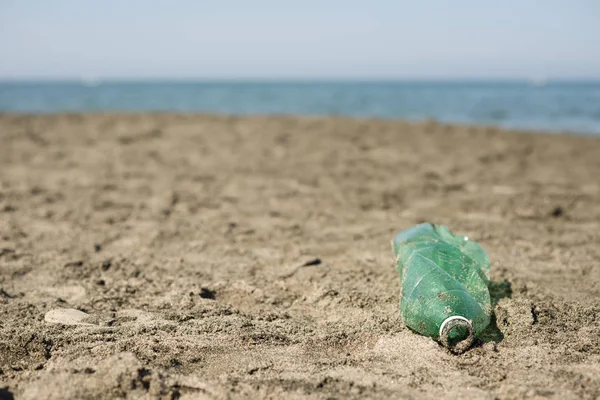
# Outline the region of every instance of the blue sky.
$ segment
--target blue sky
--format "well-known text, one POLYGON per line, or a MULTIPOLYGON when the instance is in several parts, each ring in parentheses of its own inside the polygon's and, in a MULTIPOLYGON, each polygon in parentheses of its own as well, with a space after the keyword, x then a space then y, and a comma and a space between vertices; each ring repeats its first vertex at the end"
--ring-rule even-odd
POLYGON ((265 78, 282 79, 293 78, 386 79, 527 78, 536 77, 582 79, 600 79, 600 0, 524 0, 484 1, 479 0, 429 1, 374 0, 368 1, 337 0, 273 1, 223 0, 219 1, 161 0, 0 0, 0 78, 202 78, 265 78))

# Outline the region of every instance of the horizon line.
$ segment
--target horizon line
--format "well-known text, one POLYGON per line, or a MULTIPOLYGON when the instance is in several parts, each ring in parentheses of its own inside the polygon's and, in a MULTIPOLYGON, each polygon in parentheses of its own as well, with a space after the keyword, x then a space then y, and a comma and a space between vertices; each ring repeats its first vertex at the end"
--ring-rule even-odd
POLYGON ((574 83, 581 82, 600 82, 600 77, 547 77, 543 76, 523 77, 506 77, 498 76, 484 77, 476 76, 470 77, 466 76, 458 77, 373 77, 330 77, 326 76, 318 77, 297 76, 293 77, 217 77, 177 77, 171 76, 157 77, 107 77, 85 76, 75 77, 71 76, 59 77, 6 77, 0 76, 0 83, 78 83, 90 85, 108 83, 146 83, 150 82, 165 83, 285 83, 321 83, 325 82, 346 83, 408 83, 431 82, 447 83, 492 82, 537 83, 541 84, 570 82, 574 83))

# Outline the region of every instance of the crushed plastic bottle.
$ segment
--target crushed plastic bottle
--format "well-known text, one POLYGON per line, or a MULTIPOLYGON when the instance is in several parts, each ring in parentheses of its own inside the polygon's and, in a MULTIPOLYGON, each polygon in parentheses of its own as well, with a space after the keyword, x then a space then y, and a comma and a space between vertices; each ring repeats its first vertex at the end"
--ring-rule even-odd
POLYGON ((491 308, 490 294, 488 289, 489 281, 490 261, 485 251, 478 243, 467 237, 453 234, 446 226, 424 223, 398 233, 392 242, 397 268, 401 282, 400 308, 405 324, 413 331, 440 341, 444 346, 457 353, 463 352, 469 348, 477 335, 481 333, 490 322, 491 308))

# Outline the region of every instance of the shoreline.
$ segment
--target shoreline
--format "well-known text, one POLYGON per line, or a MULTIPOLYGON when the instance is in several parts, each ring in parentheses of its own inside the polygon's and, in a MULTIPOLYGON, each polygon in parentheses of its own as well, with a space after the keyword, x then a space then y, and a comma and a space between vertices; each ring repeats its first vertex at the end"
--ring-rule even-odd
POLYGON ((472 123, 438 119, 429 117, 425 118, 417 118, 365 116, 334 114, 252 113, 227 113, 192 111, 157 110, 141 111, 117 110, 43 112, 21 112, 0 110, 0 118, 50 118, 113 117, 133 118, 142 116, 155 117, 184 118, 250 119, 261 118, 259 119, 320 120, 326 119, 352 121, 364 123, 393 123, 411 125, 430 125, 454 129, 466 129, 472 131, 485 131, 490 132, 501 131, 505 133, 512 134, 563 136, 589 138, 595 139, 600 138, 600 132, 539 129, 507 126, 501 124, 472 123))
POLYGON ((54 112, 69 110, 82 112, 89 111, 129 110, 143 112, 154 110, 221 112, 232 114, 259 114, 330 115, 335 114, 358 117, 367 116, 396 119, 408 118, 417 119, 435 118, 441 121, 502 126, 506 128, 519 128, 536 131, 565 131, 589 135, 600 135, 598 82, 564 82, 540 86, 515 82, 366 82, 360 83, 319 81, 299 83, 289 82, 184 82, 176 83, 162 82, 112 83, 108 84, 92 81, 87 85, 79 83, 52 83, 42 84, 30 83, 0 84, 0 110, 54 112))

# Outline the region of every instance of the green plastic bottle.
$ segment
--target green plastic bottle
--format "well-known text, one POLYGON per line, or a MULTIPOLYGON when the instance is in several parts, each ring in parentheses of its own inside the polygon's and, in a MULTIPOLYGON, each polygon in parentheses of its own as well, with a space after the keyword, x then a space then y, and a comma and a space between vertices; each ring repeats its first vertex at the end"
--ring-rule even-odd
POLYGON ((490 322, 491 308, 490 294, 488 289, 490 262, 484 249, 476 242, 466 236, 454 235, 446 226, 424 223, 398 233, 392 243, 396 261, 396 265, 401 281, 400 309, 405 323, 412 330, 440 341, 444 346, 457 353, 467 350, 471 345, 475 337, 485 329, 490 322))

